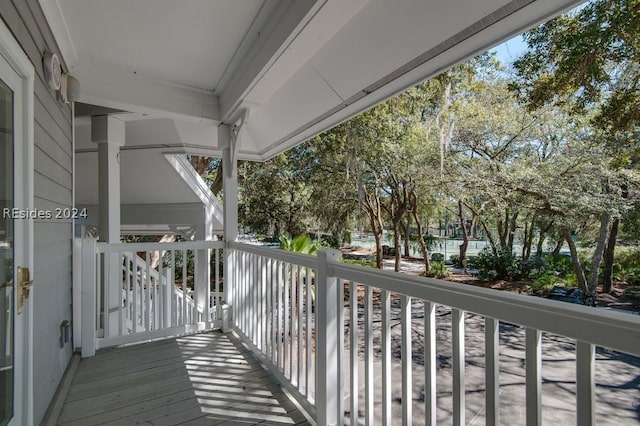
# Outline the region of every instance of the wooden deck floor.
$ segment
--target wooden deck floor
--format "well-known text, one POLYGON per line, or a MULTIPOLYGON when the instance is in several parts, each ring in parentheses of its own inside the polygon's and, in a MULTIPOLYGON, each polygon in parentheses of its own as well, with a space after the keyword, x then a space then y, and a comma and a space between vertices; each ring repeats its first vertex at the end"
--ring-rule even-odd
POLYGON ((276 425, 310 424, 304 416, 281 390, 272 377, 235 337, 218 332, 211 332, 104 351, 81 361, 58 420, 60 425, 179 425, 245 425, 249 424, 276 425))

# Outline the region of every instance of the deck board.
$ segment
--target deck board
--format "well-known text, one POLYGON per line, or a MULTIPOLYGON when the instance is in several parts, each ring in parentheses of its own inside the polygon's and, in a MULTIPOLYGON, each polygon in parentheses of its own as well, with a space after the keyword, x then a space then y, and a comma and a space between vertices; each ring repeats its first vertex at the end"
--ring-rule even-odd
POLYGON ((283 425, 310 424, 302 413, 288 398, 268 372, 235 337, 217 332, 211 332, 97 352, 95 357, 81 360, 58 420, 58 425, 126 425, 143 424, 164 425, 226 425, 239 424, 283 425))

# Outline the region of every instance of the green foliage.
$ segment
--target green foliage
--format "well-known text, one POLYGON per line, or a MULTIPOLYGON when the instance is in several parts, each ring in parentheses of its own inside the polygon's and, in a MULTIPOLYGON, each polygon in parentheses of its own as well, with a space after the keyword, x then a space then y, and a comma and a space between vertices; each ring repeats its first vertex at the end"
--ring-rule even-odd
POLYGON ((322 234, 320 238, 320 245, 323 247, 328 247, 336 249, 340 248, 340 242, 335 236, 326 234, 322 234))
POLYGON ((640 102, 639 82, 640 71, 640 5, 637 0, 596 0, 572 13, 563 15, 537 27, 523 35, 531 50, 513 64, 521 77, 519 88, 526 96, 529 104, 536 107, 551 103, 568 104, 577 113, 582 114, 596 107, 593 123, 613 141, 620 132, 637 132, 640 121, 640 110, 636 107, 640 102))
POLYGON ((348 264, 352 264, 361 266, 366 267, 376 268, 376 261, 374 260, 358 259, 343 259, 342 262, 348 264))
POLYGON ((511 250, 499 249, 496 255, 491 248, 487 247, 478 254, 475 264, 479 271, 479 276, 483 279, 508 280, 513 279, 520 279, 521 275, 519 262, 517 257, 511 250))
POLYGON ((427 277, 442 279, 447 278, 451 276, 451 271, 440 261, 434 261, 431 263, 431 267, 430 271, 424 273, 424 276, 427 277))
POLYGON ((617 247, 614 257, 613 271, 615 280, 624 282, 635 285, 640 285, 640 247, 617 247))
POLYGON ((445 261, 445 257, 443 253, 435 252, 437 253, 432 253, 431 256, 430 260, 433 262, 441 262, 441 263, 445 261))
POLYGON ((308 254, 312 255, 317 253, 318 249, 318 244, 312 241, 312 239, 307 235, 301 235, 291 239, 285 236, 280 236, 281 248, 284 250, 304 254, 308 254))
POLYGON ((634 301, 639 302, 640 302, 640 285, 638 286, 630 286, 626 288, 623 292, 623 295, 627 298, 634 301))

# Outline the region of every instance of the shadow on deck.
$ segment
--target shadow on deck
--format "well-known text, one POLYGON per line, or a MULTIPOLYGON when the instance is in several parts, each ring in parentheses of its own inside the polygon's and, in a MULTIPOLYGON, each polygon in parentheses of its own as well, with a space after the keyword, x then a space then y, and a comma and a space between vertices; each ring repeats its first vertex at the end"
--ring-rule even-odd
POLYGON ((271 375, 233 335, 210 332, 104 351, 91 358, 83 359, 80 363, 58 420, 60 425, 176 425, 180 424, 199 425, 215 425, 248 424, 283 425, 310 424, 303 414, 281 389, 271 375))

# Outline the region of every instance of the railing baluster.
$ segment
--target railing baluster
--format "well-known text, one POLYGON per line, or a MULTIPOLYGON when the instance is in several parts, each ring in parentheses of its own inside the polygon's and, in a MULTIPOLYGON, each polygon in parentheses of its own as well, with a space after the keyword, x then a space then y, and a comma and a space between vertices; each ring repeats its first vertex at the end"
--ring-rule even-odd
POLYGON ((151 326, 150 322, 151 320, 150 315, 151 309, 150 305, 151 289, 150 264, 150 254, 149 250, 146 251, 145 262, 146 273, 145 276, 145 285, 146 289, 145 296, 145 325, 146 331, 151 331, 151 326))
POLYGON ((214 299, 216 320, 221 320, 222 316, 222 305, 221 301, 219 284, 220 276, 219 266, 220 258, 220 249, 215 249, 215 258, 214 271, 215 269, 214 278, 214 287, 215 295, 214 299))
POLYGON ((344 281, 336 277, 337 281, 337 301, 336 299, 338 322, 338 329, 333 331, 337 334, 336 338, 338 347, 337 368, 339 374, 338 378, 340 391, 338 399, 338 419, 339 423, 343 423, 345 411, 344 400, 346 390, 345 389, 345 376, 343 372, 345 371, 345 341, 344 337, 345 321, 344 309, 345 305, 344 300, 345 296, 344 291, 344 281))
POLYGON ((453 368, 453 420, 454 426, 463 426, 465 422, 465 360, 464 311, 457 309, 452 309, 452 346, 453 368))
POLYGON ((302 387, 304 374, 303 370, 304 366, 303 351, 304 347, 303 342, 303 308, 304 310, 303 299, 304 292, 303 283, 303 274, 302 267, 298 265, 297 272, 298 279, 297 286, 297 296, 298 300, 297 307, 297 325, 298 329, 297 348, 298 352, 297 363, 298 370, 297 377, 297 388, 302 391, 302 387))
POLYGON ((267 259, 263 256, 260 257, 261 265, 261 280, 260 284, 261 300, 261 316, 260 320, 262 337, 261 340, 261 349, 263 353, 266 353, 267 349, 268 334, 267 319, 268 304, 266 299, 267 295, 266 287, 267 275, 267 259))
MULTIPOLYGON (((125 322, 124 326, 126 326, 126 322, 129 320, 130 312, 131 307, 129 299, 129 286, 131 283, 131 276, 129 273, 129 268, 131 264, 128 253, 122 253, 122 257, 124 261, 124 285, 125 289, 124 296, 124 304, 126 309, 122 308, 125 312, 124 322, 125 322)), ((120 335, 126 334, 124 329, 125 327, 121 326, 120 331, 120 335)))
POLYGON ((277 302, 276 291, 277 271, 276 273, 277 261, 272 259, 270 266, 270 282, 271 304, 270 309, 271 313, 270 318, 271 316, 270 332, 271 330, 271 346, 270 344, 271 361, 275 364, 277 364, 276 354, 277 342, 276 338, 277 313, 277 302))
POLYGON ((499 410, 499 321, 489 317, 485 317, 485 381, 486 385, 485 398, 486 424, 491 425, 495 425, 500 423, 499 410))
POLYGON ((242 323, 241 328, 243 333, 248 334, 248 322, 249 308, 248 297, 247 274, 247 252, 241 252, 241 269, 240 273, 241 281, 241 293, 242 319, 242 323))
POLYGON ((164 311, 166 305, 164 300, 166 293, 162 285, 164 280, 166 284, 163 273, 163 253, 159 249, 158 254, 159 263, 158 261, 158 291, 158 308, 159 312, 158 319, 159 319, 158 323, 160 328, 167 328, 168 326, 164 321, 166 316, 164 311))
POLYGON ((526 369, 526 423, 528 426, 541 425, 541 332, 536 329, 527 328, 525 333, 526 349, 525 361, 526 369))
POLYGON ((369 426, 374 424, 374 385, 373 340, 373 288, 365 284, 364 317, 365 357, 365 424, 369 426))
POLYGON ((306 357, 305 396, 310 400, 314 386, 311 385, 310 381, 312 377, 312 332, 312 293, 311 272, 311 268, 306 268, 306 281, 305 285, 306 299, 306 308, 305 312, 306 318, 306 328, 305 332, 306 342, 305 351, 306 357))
POLYGON ((577 411, 577 424, 581 426, 590 426, 596 424, 595 401, 595 356, 594 345, 580 341, 576 341, 576 375, 577 381, 576 385, 577 411))
POLYGON ((103 331, 105 338, 110 336, 110 297, 109 290, 111 277, 109 272, 110 259, 111 253, 105 253, 103 257, 102 271, 103 279, 103 331))
POLYGON ((187 319, 185 314, 187 313, 187 255, 187 251, 182 249, 182 302, 183 300, 182 307, 182 325, 187 325, 187 319))
POLYGON ((285 376, 290 379, 291 378, 290 371, 288 368, 290 348, 289 347, 289 308, 290 286, 289 275, 290 264, 284 263, 283 267, 284 267, 283 273, 284 277, 284 308, 283 310, 284 316, 283 357, 283 372, 285 376), (289 374, 287 374, 287 370, 289 370, 289 374))
POLYGON ((425 368, 425 424, 428 426, 435 426, 437 417, 437 408, 436 404, 437 400, 436 385, 436 329, 435 304, 425 301, 424 304, 424 320, 425 346, 424 350, 425 368))
POLYGON ((295 271, 298 265, 290 264, 290 285, 291 295, 290 293, 291 310, 290 323, 291 321, 290 342, 290 351, 289 355, 290 361, 289 377, 292 384, 295 383, 295 377, 296 369, 295 364, 296 350, 295 348, 297 332, 296 323, 296 289, 297 291, 295 277, 296 275, 295 271))
POLYGON ((359 348, 358 323, 358 304, 357 285, 351 280, 349 290, 350 288, 350 330, 349 328, 350 336, 350 425, 358 425, 358 415, 359 387, 358 375, 359 371, 359 358, 358 354, 359 348))
POLYGON ((117 257, 120 267, 116 278, 118 283, 118 315, 119 335, 124 335, 124 313, 125 307, 125 303, 122 296, 123 280, 122 268, 123 258, 123 252, 118 252, 118 257, 117 257))
POLYGON ((403 295, 401 299, 401 309, 402 325, 401 327, 402 341, 402 421, 403 425, 412 425, 412 406, 413 402, 412 393, 412 334, 411 319, 412 315, 411 310, 411 297, 403 295))
POLYGON ((251 298, 252 312, 251 319, 252 329, 251 338, 253 343, 257 345, 259 344, 259 328, 258 324, 256 320, 259 312, 258 303, 258 270, 257 263, 258 259, 256 255, 250 253, 251 267, 251 280, 250 284, 251 288, 251 298))
MULTIPOLYGON (((200 292, 198 288, 200 284, 196 283, 196 279, 204 279, 199 273, 199 264, 198 260, 199 256, 199 250, 192 250, 193 260, 193 288, 194 302, 193 307, 194 311, 194 315, 192 319, 192 323, 197 322, 202 320, 200 317, 200 313, 197 309, 197 302, 200 298, 198 293, 200 292)), ((203 305, 203 313, 206 312, 206 308, 203 305)), ((204 301, 201 302, 204 303, 204 301)))
POLYGON ((283 370, 283 298, 282 268, 284 262, 278 262, 276 271, 277 275, 276 283, 277 293, 277 354, 276 365, 282 372, 283 370))
POLYGON ((171 291, 171 301, 172 323, 173 326, 178 326, 179 324, 178 312, 179 308, 178 301, 176 298, 175 293, 176 268, 175 270, 176 251, 172 249, 171 254, 171 280, 170 284, 172 288, 171 291))
POLYGON ((242 272, 243 286, 243 296, 244 318, 243 332, 248 336, 250 335, 250 308, 251 310, 250 301, 250 297, 249 278, 250 272, 248 254, 249 253, 243 252, 243 260, 242 258, 243 266, 242 272))
POLYGON ((131 285, 130 287, 131 281, 131 275, 130 273, 131 261, 127 252, 123 253, 125 264, 124 270, 125 276, 125 282, 126 292, 125 297, 126 297, 125 301, 127 309, 126 310, 126 321, 130 321, 132 313, 132 309, 130 297, 131 285))
POLYGON ((130 272, 132 280, 133 296, 133 316, 132 321, 133 325, 133 333, 138 333, 138 292, 137 269, 137 265, 135 261, 132 260, 136 257, 137 253, 131 251, 131 257, 132 261, 131 266, 130 272))

